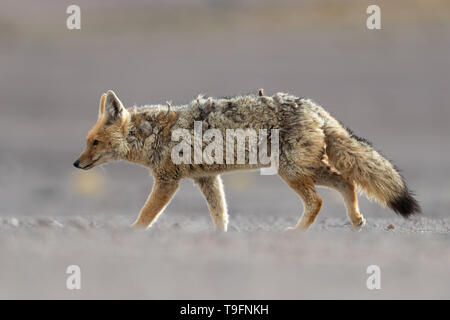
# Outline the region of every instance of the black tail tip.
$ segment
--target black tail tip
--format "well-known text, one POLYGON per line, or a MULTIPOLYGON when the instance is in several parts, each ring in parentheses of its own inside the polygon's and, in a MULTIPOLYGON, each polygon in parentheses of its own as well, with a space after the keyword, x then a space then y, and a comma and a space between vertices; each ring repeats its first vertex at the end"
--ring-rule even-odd
POLYGON ((414 197, 412 193, 406 188, 398 197, 397 197, 389 202, 388 205, 395 212, 405 218, 408 218, 413 215, 421 212, 421 208, 418 202, 414 197))

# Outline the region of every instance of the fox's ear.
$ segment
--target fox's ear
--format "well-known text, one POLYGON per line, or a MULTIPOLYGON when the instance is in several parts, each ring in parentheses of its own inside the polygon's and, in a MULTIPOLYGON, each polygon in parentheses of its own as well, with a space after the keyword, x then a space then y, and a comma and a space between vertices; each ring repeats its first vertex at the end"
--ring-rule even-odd
POLYGON ((124 114, 126 111, 122 103, 116 95, 112 90, 109 90, 106 95, 104 110, 104 113, 106 118, 108 122, 114 122, 122 118, 124 114))
POLYGON ((107 94, 103 93, 100 100, 99 107, 99 112, 98 116, 99 118, 103 116, 105 108, 105 105, 106 95, 107 94))

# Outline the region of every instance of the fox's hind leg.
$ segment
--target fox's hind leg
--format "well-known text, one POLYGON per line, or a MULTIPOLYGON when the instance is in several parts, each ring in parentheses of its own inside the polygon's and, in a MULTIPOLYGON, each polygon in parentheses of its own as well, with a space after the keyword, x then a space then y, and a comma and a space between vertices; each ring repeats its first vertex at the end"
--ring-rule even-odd
POLYGON ((322 199, 317 193, 314 186, 314 182, 311 178, 303 177, 289 177, 282 175, 280 175, 283 179, 301 198, 303 202, 304 206, 304 210, 302 214, 300 219, 295 227, 290 227, 285 230, 306 230, 314 221, 317 215, 320 210, 322 203, 322 199))
POLYGON ((204 195, 207 202, 211 217, 214 223, 216 229, 222 231, 226 232, 227 230, 228 219, 227 208, 223 189, 223 185, 220 176, 216 175, 217 176, 209 176, 194 178, 194 181, 198 186, 204 195))
POLYGON ((346 207, 347 211, 347 215, 354 229, 358 230, 365 225, 365 220, 359 210, 358 202, 355 185, 340 174, 334 171, 329 167, 321 167, 323 168, 317 169, 315 177, 317 185, 324 186, 337 190, 342 196, 344 200, 346 207))

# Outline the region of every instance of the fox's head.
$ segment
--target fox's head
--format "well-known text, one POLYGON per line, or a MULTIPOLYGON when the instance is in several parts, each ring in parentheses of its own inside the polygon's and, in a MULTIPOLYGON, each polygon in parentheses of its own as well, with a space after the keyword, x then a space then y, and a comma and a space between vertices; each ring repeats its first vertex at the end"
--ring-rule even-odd
POLYGON ((113 91, 109 90, 107 93, 102 95, 100 100, 98 120, 88 134, 87 137, 86 147, 79 157, 73 164, 75 167, 86 170, 105 163, 122 159, 128 151, 128 147, 126 139, 127 133, 127 125, 130 120, 130 115, 116 95, 113 91))

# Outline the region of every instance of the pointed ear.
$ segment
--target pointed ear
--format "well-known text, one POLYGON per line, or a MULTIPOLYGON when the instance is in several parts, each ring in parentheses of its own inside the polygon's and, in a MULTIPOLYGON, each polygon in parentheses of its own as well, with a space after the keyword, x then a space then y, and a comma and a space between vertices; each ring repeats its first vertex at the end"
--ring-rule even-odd
POLYGON ((99 111, 98 118, 102 117, 103 113, 104 115, 105 105, 106 95, 107 94, 103 93, 100 100, 99 107, 99 111))
POLYGON ((120 101, 116 95, 112 90, 108 90, 107 94, 106 95, 104 111, 105 116, 108 122, 114 122, 121 119, 126 111, 123 106, 122 102, 120 101))

